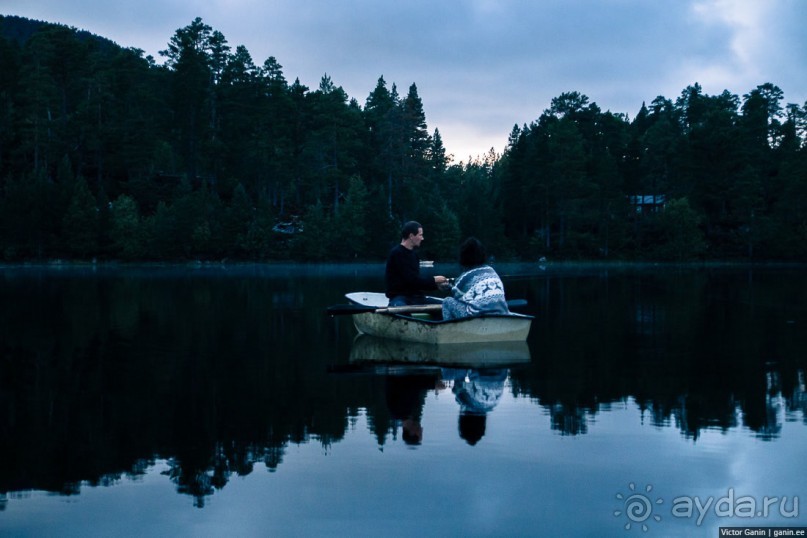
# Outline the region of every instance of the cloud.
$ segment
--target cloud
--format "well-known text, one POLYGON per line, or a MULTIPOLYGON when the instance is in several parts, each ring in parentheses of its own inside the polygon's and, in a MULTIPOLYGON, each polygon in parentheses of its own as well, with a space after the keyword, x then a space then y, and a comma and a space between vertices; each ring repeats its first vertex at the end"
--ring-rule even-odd
POLYGON ((807 81, 802 67, 807 59, 807 37, 795 28, 807 21, 807 3, 793 1, 771 2, 758 2, 746 0, 705 0, 692 3, 691 14, 702 35, 722 35, 725 47, 719 54, 709 50, 696 61, 686 64, 681 72, 698 79, 709 93, 717 93, 723 89, 742 94, 766 82, 782 85, 794 81, 793 90, 804 88, 807 81))

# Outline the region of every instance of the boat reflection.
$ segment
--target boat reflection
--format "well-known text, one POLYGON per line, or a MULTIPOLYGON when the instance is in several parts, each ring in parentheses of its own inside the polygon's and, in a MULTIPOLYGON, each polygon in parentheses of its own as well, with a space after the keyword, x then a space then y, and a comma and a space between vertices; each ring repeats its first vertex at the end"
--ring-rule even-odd
POLYGON ((355 339, 351 348, 349 362, 355 366, 376 364, 385 367, 405 365, 432 365, 476 368, 503 367, 526 364, 530 362, 531 356, 528 344, 524 341, 510 342, 501 342, 441 344, 431 344, 410 342, 379 338, 360 334, 355 339))

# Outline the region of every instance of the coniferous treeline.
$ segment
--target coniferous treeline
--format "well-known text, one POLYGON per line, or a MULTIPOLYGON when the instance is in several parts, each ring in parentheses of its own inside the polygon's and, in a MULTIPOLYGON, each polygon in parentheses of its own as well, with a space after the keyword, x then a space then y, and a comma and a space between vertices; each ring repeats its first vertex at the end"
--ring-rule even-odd
POLYGON ((741 97, 726 92, 710 97, 695 83, 673 101, 659 96, 631 121, 625 115, 602 111, 585 96, 572 91, 556 98, 536 122, 513 129, 506 150, 452 165, 438 130, 429 132, 422 102, 414 82, 403 96, 381 76, 362 106, 325 74, 316 90, 286 80, 278 60, 271 56, 258 66, 243 46, 232 49, 223 35, 197 18, 170 38, 162 66, 139 50, 122 48, 86 32, 14 17, 0 17, 0 259, 9 261, 50 258, 150 260, 216 259, 333 261, 382 258, 396 238, 401 221, 416 218, 428 228, 424 256, 451 261, 463 236, 476 235, 500 258, 672 259, 807 259, 807 162, 805 144, 806 105, 783 105, 784 93, 770 82, 741 97))

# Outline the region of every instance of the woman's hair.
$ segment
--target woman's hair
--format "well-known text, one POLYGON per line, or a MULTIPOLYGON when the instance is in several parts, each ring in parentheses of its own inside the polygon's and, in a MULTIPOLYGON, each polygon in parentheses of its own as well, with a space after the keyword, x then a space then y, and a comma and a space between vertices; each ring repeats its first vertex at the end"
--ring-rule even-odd
POLYGON ((486 430, 486 414, 461 413, 458 420, 458 424, 459 436, 472 446, 476 445, 484 435, 486 430))
POLYGON ((410 234, 417 235, 419 231, 422 227, 421 224, 415 221, 409 221, 404 224, 401 230, 401 239, 404 240, 408 238, 410 234))
POLYGON ((487 259, 485 248, 479 240, 474 237, 468 237, 461 245, 459 251, 459 261, 460 265, 466 268, 471 268, 484 265, 487 259))

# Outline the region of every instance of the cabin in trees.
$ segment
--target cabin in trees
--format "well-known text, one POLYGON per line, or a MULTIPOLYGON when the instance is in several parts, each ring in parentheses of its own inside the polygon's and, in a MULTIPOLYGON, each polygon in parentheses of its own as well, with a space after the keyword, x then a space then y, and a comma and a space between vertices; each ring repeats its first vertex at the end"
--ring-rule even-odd
POLYGON ((665 195, 659 194, 654 194, 652 195, 635 195, 629 196, 630 205, 635 208, 635 212, 639 214, 644 214, 655 213, 663 211, 666 201, 665 195))

